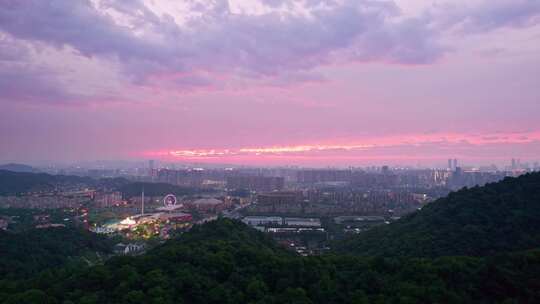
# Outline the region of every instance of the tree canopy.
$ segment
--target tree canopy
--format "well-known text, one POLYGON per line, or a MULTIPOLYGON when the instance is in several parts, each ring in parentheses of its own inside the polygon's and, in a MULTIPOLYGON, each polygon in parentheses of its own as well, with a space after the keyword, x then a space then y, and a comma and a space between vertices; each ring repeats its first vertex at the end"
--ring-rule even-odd
POLYGON ((539 173, 477 188, 464 189, 425 207, 419 212, 396 223, 347 241, 339 248, 342 253, 302 257, 281 247, 264 234, 238 221, 222 219, 195 226, 189 231, 139 256, 117 256, 95 266, 59 267, 54 257, 76 254, 80 248, 102 248, 101 239, 95 245, 83 235, 71 237, 68 231, 46 230, 18 239, 9 234, 0 248, 15 246, 2 253, 4 275, 0 276, 0 304, 23 303, 229 303, 503 303, 540 303, 540 251, 538 247, 538 233, 539 173), (34 275, 19 277, 9 274, 19 270, 10 268, 9 261, 27 264, 28 269, 34 269, 34 275), (58 248, 27 257, 22 253, 36 248, 58 248), (34 263, 50 254, 53 263, 34 263), (64 249, 64 242, 71 244, 64 249))
POLYGON ((265 235, 241 223, 227 219, 221 219, 195 228, 178 238, 167 242, 144 255, 133 257, 114 257, 104 264, 89 268, 55 269, 43 272, 30 279, 15 281, 4 279, 0 281, 0 303, 208 303, 515 303, 531 303, 540 300, 540 283, 537 278, 540 271, 540 251, 535 251, 498 255, 484 258, 472 257, 445 257, 434 259, 366 257, 339 255, 301 257, 279 247, 265 235))
POLYGON ((483 256, 512 251, 532 249, 540 247, 540 173, 533 173, 514 178, 507 178, 501 182, 489 184, 483 187, 465 188, 429 204, 417 212, 405 217, 390 225, 378 227, 341 242, 334 244, 338 252, 371 256, 376 255, 389 256, 434 257, 454 255, 483 256))
POLYGON ((111 240, 82 229, 57 227, 59 228, 31 229, 16 233, 0 230, 0 277, 9 278, 18 278, 31 276, 42 270, 62 266, 69 262, 81 262, 78 258, 87 254, 91 255, 97 252, 103 254, 111 253, 113 244, 111 240))

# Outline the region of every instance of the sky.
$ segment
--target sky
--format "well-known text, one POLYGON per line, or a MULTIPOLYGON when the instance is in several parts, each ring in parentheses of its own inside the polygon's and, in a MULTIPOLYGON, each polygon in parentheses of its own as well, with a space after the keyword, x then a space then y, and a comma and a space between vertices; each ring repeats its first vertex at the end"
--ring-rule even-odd
POLYGON ((233 0, 79 0, 0 0, 0 162, 69 162, 95 160, 133 160, 156 159, 164 161, 264 165, 334 166, 444 164, 449 157, 471 164, 508 164, 511 158, 540 161, 540 0, 233 0))

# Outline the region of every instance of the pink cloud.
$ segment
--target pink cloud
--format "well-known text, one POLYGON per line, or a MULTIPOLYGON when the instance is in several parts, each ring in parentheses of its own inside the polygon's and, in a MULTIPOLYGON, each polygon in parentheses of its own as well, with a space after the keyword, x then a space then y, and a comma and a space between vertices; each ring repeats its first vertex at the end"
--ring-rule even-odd
POLYGON ((201 1, 175 2, 161 11, 156 9, 162 1, 85 0, 19 1, 9 0, 0 3, 0 159, 101 159, 154 157, 173 160, 251 163, 276 163, 299 162, 323 165, 335 161, 342 163, 394 159, 404 160, 445 158, 451 156, 492 159, 523 155, 532 157, 538 154, 539 107, 540 93, 538 83, 538 20, 540 8, 535 0, 499 0, 457 1, 404 15, 393 1, 308 1, 304 10, 296 10, 299 1, 201 1), (504 45, 505 54, 479 61, 478 50, 492 50, 504 45), (176 6, 183 6, 185 15, 177 13, 176 6), (533 130, 515 133, 511 130, 533 130), (153 155, 143 151, 159 151, 153 155))
POLYGON ((153 157, 169 160, 213 162, 220 162, 224 163, 233 162, 261 164, 270 163, 285 163, 298 162, 303 163, 332 162, 388 160, 408 162, 412 160, 439 160, 458 155, 468 159, 478 159, 486 156, 492 159, 499 159, 504 157, 491 155, 493 148, 498 149, 502 146, 535 146, 535 153, 540 147, 540 132, 515 133, 501 134, 494 135, 490 134, 461 134, 457 133, 437 134, 415 134, 399 136, 390 136, 374 138, 366 138, 361 141, 354 141, 335 143, 272 146, 262 147, 241 147, 234 149, 177 149, 141 153, 146 157, 153 157), (478 151, 491 154, 485 155, 478 155, 478 151))

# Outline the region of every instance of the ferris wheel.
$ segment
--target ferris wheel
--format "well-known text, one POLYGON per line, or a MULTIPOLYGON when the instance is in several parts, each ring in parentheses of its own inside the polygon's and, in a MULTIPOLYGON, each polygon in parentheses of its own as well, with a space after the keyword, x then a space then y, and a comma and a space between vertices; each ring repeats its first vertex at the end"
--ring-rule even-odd
POLYGON ((163 199, 163 203, 165 207, 172 207, 176 206, 177 202, 177 200, 176 196, 172 194, 167 194, 163 199))

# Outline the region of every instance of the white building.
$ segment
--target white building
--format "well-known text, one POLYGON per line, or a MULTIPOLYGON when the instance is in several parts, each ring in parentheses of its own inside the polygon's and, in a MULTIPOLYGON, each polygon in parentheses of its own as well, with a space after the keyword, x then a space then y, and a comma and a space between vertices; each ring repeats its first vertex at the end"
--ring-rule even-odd
POLYGON ((251 226, 261 226, 274 224, 278 225, 282 225, 284 220, 280 217, 272 216, 248 216, 241 220, 243 222, 251 226))
POLYGON ((284 220, 284 224, 288 226, 295 227, 321 227, 321 223, 320 219, 316 218, 285 218, 284 220))
POLYGON ((124 254, 124 255, 141 253, 144 249, 144 245, 142 244, 131 243, 127 244, 120 243, 116 245, 115 245, 114 249, 115 253, 120 254, 124 254))

